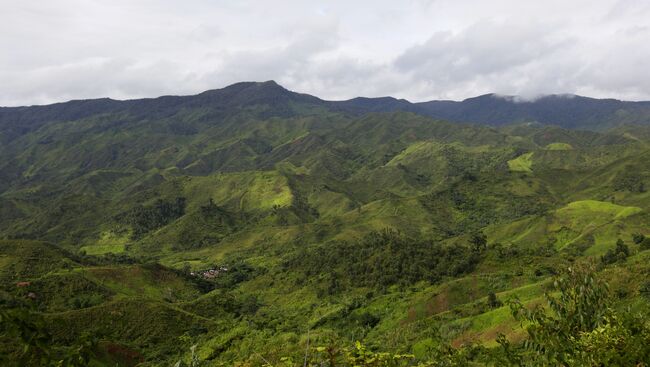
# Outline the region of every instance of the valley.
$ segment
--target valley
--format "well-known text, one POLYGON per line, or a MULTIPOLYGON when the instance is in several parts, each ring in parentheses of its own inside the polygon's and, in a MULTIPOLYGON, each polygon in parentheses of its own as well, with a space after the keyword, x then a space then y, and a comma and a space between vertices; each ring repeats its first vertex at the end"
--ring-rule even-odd
MULTIPOLYGON (((494 365, 501 335, 514 345, 529 337, 521 322, 513 317, 511 303, 516 299, 526 308, 546 304, 546 296, 561 293, 554 281, 572 269, 587 268, 609 286, 612 311, 641 315, 647 332, 650 295, 650 129, 648 104, 555 96, 524 104, 486 95, 450 105, 438 101, 415 103, 393 99, 357 99, 333 102, 289 91, 273 82, 242 83, 192 96, 122 101, 107 99, 76 101, 46 106, 0 108, 0 300, 8 312, 25 309, 54 352, 64 355, 81 340, 90 340, 88 366, 172 366, 178 361, 209 366, 290 366, 327 360, 327 353, 357 348, 408 356, 407 366, 456 358, 463 363, 422 365, 494 365), (573 110, 565 116, 556 105, 568 102, 573 110)), ((20 343, 8 337, 0 340, 0 354, 17 358, 20 343)))

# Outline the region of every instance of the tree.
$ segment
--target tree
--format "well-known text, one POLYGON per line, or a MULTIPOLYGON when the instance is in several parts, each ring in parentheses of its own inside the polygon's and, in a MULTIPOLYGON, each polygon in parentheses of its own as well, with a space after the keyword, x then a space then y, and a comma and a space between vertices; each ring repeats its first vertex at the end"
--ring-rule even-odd
POLYGON ((501 302, 493 291, 490 291, 488 294, 488 306, 492 308, 496 308, 501 306, 502 304, 502 302, 501 302))
POLYGON ((526 328, 528 338, 519 346, 513 345, 501 334, 497 340, 501 347, 501 355, 496 357, 498 365, 535 366, 594 366, 609 365, 644 366, 650 355, 650 326, 647 321, 628 312, 620 314, 610 307, 611 297, 607 284, 597 278, 590 267, 568 268, 564 275, 555 280, 554 287, 559 296, 545 295, 547 307, 539 305, 531 310, 519 301, 510 302, 512 313, 526 328))
POLYGON ((640 233, 635 233, 632 235, 633 241, 636 244, 641 244, 646 238, 646 236, 644 234, 640 233))
POLYGON ((601 257, 601 261, 605 264, 610 264, 614 263, 618 261, 624 261, 629 256, 630 252, 629 248, 622 239, 618 238, 615 249, 608 250, 606 254, 601 257))
POLYGON ((649 250, 650 248, 650 238, 648 238, 646 237, 640 245, 640 249, 643 250, 649 250))
POLYGON ((646 250, 650 249, 650 238, 646 237, 644 234, 640 233, 635 233, 633 235, 632 234, 633 242, 639 246, 641 250, 646 250))
POLYGON ((69 367, 88 366, 98 343, 98 339, 90 334, 84 334, 78 337, 74 345, 66 347, 55 345, 52 341, 52 335, 47 331, 45 323, 41 316, 24 307, 8 308, 0 304, 0 338, 6 338, 18 347, 13 354, 6 356, 0 356, 0 363, 4 366, 64 366, 69 367))
POLYGON ((616 253, 620 253, 624 254, 625 257, 629 256, 629 249, 628 247, 623 240, 619 238, 616 243, 616 253))
POLYGON ((480 232, 476 232, 472 233, 469 241, 472 246, 473 250, 476 252, 481 252, 487 248, 487 237, 484 233, 479 231, 480 232))

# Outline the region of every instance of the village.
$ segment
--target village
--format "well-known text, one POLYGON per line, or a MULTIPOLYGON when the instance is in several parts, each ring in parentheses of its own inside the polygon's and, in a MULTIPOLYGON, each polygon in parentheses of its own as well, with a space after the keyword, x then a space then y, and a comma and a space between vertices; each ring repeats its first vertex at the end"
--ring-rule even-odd
POLYGON ((195 272, 190 272, 190 275, 196 277, 200 277, 207 280, 214 279, 219 276, 219 275, 228 271, 228 267, 224 266, 219 266, 217 267, 204 270, 200 270, 195 272))

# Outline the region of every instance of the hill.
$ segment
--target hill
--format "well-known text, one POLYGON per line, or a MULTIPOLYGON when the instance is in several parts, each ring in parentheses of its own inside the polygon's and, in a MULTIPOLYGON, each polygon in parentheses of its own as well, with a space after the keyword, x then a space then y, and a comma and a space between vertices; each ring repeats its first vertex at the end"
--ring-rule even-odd
MULTIPOLYGON (((544 301, 559 274, 588 262, 598 277, 612 284, 612 310, 634 309, 647 321, 647 282, 650 217, 650 137, 643 120, 645 104, 553 96, 528 103, 490 95, 467 101, 417 104, 390 98, 331 102, 286 90, 274 82, 238 84, 193 96, 124 101, 102 100, 68 102, 56 105, 0 109, 0 232, 0 303, 3 316, 46 336, 55 356, 89 350, 95 365, 169 365, 194 358, 207 365, 260 365, 304 358, 304 353, 348 350, 356 339, 371 350, 412 355, 414 364, 466 352, 480 366, 498 352, 497 334, 515 345, 530 336, 513 320, 507 302, 516 298, 530 308, 544 301)), ((0 335, 0 355, 16 359, 24 340, 0 335)))

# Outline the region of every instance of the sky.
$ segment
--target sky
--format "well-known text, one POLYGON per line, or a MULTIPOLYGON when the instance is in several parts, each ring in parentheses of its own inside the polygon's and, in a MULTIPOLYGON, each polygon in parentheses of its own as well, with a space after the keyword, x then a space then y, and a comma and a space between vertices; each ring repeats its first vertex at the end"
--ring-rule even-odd
POLYGON ((0 0, 0 106, 43 104, 76 99, 107 97, 119 99, 193 94, 238 82, 274 80, 286 88, 331 100, 388 95, 413 101, 440 99, 462 99, 488 93, 516 95, 529 100, 541 95, 566 93, 631 100, 650 100, 650 0, 412 0, 392 1, 231 0, 0 0))

